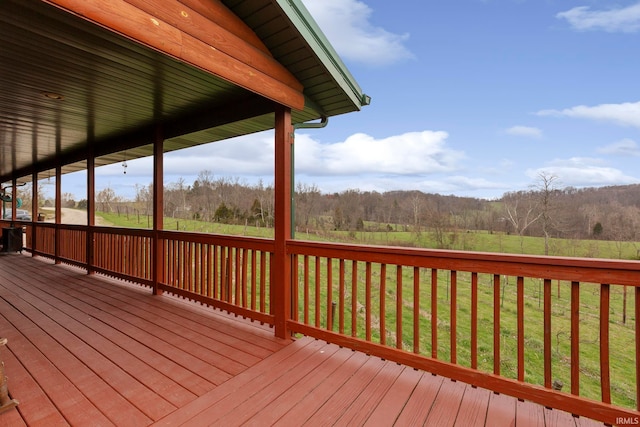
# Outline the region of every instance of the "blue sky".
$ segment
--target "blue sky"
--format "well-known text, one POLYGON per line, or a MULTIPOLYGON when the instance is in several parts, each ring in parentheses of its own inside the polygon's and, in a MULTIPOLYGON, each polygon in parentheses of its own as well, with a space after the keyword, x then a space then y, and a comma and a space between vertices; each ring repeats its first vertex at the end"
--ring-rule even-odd
MULTIPOLYGON (((296 179, 330 193, 350 189, 385 191, 402 189, 485 198, 499 198, 504 192, 528 189, 543 171, 558 177, 558 186, 588 187, 640 183, 640 93, 637 86, 640 74, 640 0, 464 0, 436 1, 338 0, 303 0, 366 94, 372 96, 372 104, 359 112, 329 119, 329 126, 320 130, 299 130, 296 135, 296 179)), ((190 184, 199 170, 210 170, 214 176, 237 177, 251 185, 261 179, 266 184, 273 183, 273 134, 263 133, 170 154, 165 159, 166 183, 176 182, 180 177, 190 184), (247 159, 247 151, 264 154, 247 159)), ((151 167, 149 159, 130 163, 125 176, 119 164, 98 171, 98 185, 133 189, 134 183, 149 184, 151 167)))

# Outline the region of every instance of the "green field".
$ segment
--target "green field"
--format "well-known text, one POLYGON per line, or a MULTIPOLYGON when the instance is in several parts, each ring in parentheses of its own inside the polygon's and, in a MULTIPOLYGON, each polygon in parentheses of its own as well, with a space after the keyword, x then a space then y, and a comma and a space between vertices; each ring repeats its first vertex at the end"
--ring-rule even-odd
MULTIPOLYGON (((447 242, 445 249, 517 254, 544 255, 544 242, 543 238, 483 232, 458 231, 445 233, 443 240, 447 242)), ((359 231, 355 232, 339 231, 309 232, 300 229, 296 233, 296 239, 306 240, 378 245, 430 248, 440 248, 432 232, 426 231, 419 232, 409 231, 359 231)), ((598 240, 572 240, 551 238, 549 245, 549 255, 556 256, 620 259, 640 259, 640 242, 618 242, 598 240)), ((169 230, 236 235, 252 237, 273 237, 273 229, 248 225, 234 225, 164 217, 164 229, 169 230)), ((100 212, 96 214, 112 225, 118 227, 151 228, 151 218, 142 216, 100 212)))
MULTIPOLYGON (((384 293, 381 299, 381 265, 373 265, 371 295, 372 341, 381 342, 380 305, 383 297, 386 308, 385 340, 387 345, 396 345, 396 319, 402 318, 402 346, 410 352, 417 338, 422 354, 431 355, 431 270, 420 270, 420 336, 413 338, 413 269, 402 269, 402 311, 396 313, 396 266, 387 266, 384 293)), ((613 404, 635 408, 635 349, 633 289, 628 289, 627 316, 623 323, 623 287, 611 286, 610 318, 611 376, 613 404)), ((599 284, 580 284, 580 340, 581 396, 600 401, 599 284)), ((525 278, 525 380, 534 384, 543 384, 543 333, 542 280, 525 278)), ((564 392, 570 392, 570 283, 553 281, 552 289, 552 378, 564 382, 564 392)), ((498 233, 451 233, 447 238, 451 243, 450 248, 485 252, 543 254, 545 245, 541 238, 512 236, 498 233)), ((435 248, 432 233, 403 231, 363 232, 296 233, 297 239, 363 244, 392 245, 435 248)), ((501 375, 511 378, 517 378, 516 329, 516 277, 501 277, 501 319, 500 323, 501 347, 501 375)), ((478 288, 478 359, 479 369, 489 372, 493 371, 493 275, 479 275, 478 288)), ((584 241, 552 239, 550 243, 550 255, 611 258, 637 259, 637 243, 628 242, 584 241)), ((471 285, 470 273, 458 272, 457 277, 457 364, 470 366, 471 285)), ((273 237, 273 229, 164 218, 165 229, 262 237, 273 237)), ((438 271, 438 359, 450 360, 450 271, 438 271)), ((308 297, 310 323, 326 327, 328 299, 326 259, 321 259, 317 286, 315 280, 315 260, 311 260, 308 297)), ((365 337, 365 311, 364 262, 357 265, 358 284, 356 299, 357 310, 355 327, 358 337, 365 337)), ((115 214, 99 214, 115 226, 145 228, 147 220, 115 214)), ((347 263, 344 329, 346 334, 351 334, 351 264, 347 263)), ((333 277, 332 302, 338 302, 338 263, 334 260, 331 268, 333 277)), ((304 289, 299 289, 300 314, 303 318, 304 289)), ((304 283, 301 264, 298 283, 304 283)), ((337 329, 338 319, 334 319, 333 331, 337 329)))

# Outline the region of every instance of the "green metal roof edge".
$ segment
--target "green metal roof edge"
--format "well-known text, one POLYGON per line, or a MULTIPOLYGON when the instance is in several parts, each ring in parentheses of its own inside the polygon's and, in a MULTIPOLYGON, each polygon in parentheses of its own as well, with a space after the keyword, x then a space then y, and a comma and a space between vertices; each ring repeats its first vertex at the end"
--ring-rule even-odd
POLYGON ((357 82, 306 8, 300 0, 275 0, 312 49, 337 83, 352 101, 358 111, 363 106, 369 105, 371 99, 368 95, 364 94, 357 82))

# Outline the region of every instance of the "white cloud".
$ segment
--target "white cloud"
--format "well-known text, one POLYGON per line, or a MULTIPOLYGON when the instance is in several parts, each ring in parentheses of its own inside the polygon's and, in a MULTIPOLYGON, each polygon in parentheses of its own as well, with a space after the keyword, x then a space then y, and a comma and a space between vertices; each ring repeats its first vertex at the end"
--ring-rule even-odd
POLYGON ((610 122, 618 125, 635 127, 640 128, 640 102, 635 103, 603 104, 592 106, 586 106, 582 105, 560 110, 540 110, 537 114, 541 116, 561 116, 610 122))
POLYGON ((373 10, 363 2, 356 0, 303 0, 304 4, 338 53, 346 59, 372 65, 382 65, 413 57, 413 55, 404 44, 409 38, 408 34, 395 34, 372 24, 370 20, 373 10))
MULTIPOLYGON (((464 158, 464 154, 447 146, 448 133, 440 131, 422 131, 406 133, 378 139, 363 133, 354 134, 343 141, 332 143, 322 143, 312 138, 310 134, 297 133, 295 139, 296 173, 312 177, 347 177, 356 183, 367 176, 424 176, 439 173, 449 173, 458 170, 460 161, 464 158)), ((209 170, 215 175, 238 176, 273 177, 274 165, 274 143, 273 132, 263 132, 172 152, 165 155, 164 164, 165 175, 178 176, 193 176, 204 170, 209 170)), ((152 169, 152 158, 128 161, 127 177, 150 176, 152 169)), ((122 165, 115 164, 100 169, 97 173, 103 176, 122 175, 122 165)))
POLYGON ((598 159, 578 157, 567 159, 557 159, 551 162, 549 166, 527 170, 526 175, 533 179, 538 179, 541 173, 547 173, 558 177, 559 181, 565 186, 583 187, 590 186, 622 185, 626 184, 639 183, 640 179, 627 175, 619 169, 612 168, 605 165, 602 160, 598 159))
POLYGON ((598 150, 600 153, 627 157, 631 156, 635 157, 640 155, 640 148, 636 142, 631 139, 626 138, 619 141, 600 148, 598 150))
POLYGON ((566 19, 573 28, 577 30, 603 30, 609 32, 635 32, 640 30, 640 2, 627 7, 607 10, 592 10, 587 6, 576 7, 564 12, 559 13, 555 16, 560 19, 566 19))
POLYGON ((514 126, 505 130, 505 134, 506 133, 510 135, 517 136, 529 137, 538 138, 542 136, 542 132, 539 128, 524 126, 514 126))
POLYGON ((297 170, 308 175, 342 175, 359 176, 364 174, 387 175, 423 175, 454 171, 459 167, 458 163, 463 157, 462 153, 446 147, 447 132, 421 131, 423 132, 411 132, 380 139, 361 133, 354 134, 342 142, 331 144, 322 144, 305 135, 296 136, 296 156, 297 170))

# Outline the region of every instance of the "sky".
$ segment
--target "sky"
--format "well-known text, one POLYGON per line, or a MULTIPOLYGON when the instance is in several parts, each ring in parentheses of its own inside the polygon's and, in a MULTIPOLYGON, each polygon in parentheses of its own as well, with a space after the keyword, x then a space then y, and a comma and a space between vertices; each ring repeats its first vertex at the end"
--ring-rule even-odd
MULTIPOLYGON (((330 118, 327 128, 297 130, 295 140, 296 182, 315 186, 326 194, 352 189, 364 191, 419 190, 423 192, 491 199, 500 197, 506 192, 526 190, 540 182, 540 174, 554 175, 558 187, 594 187, 640 183, 640 90, 640 0, 453 0, 447 1, 331 0, 302 0, 365 93, 373 99, 370 105, 357 112, 330 118)), ((190 185, 199 171, 208 170, 215 177, 234 177, 250 185, 261 181, 266 185, 273 183, 273 132, 264 132, 165 155, 165 184, 182 179, 190 185), (262 154, 248 157, 247 152, 262 154)), ((150 184, 151 160, 128 161, 126 175, 119 164, 97 170, 97 188, 108 186, 131 195, 135 184, 150 184)))

